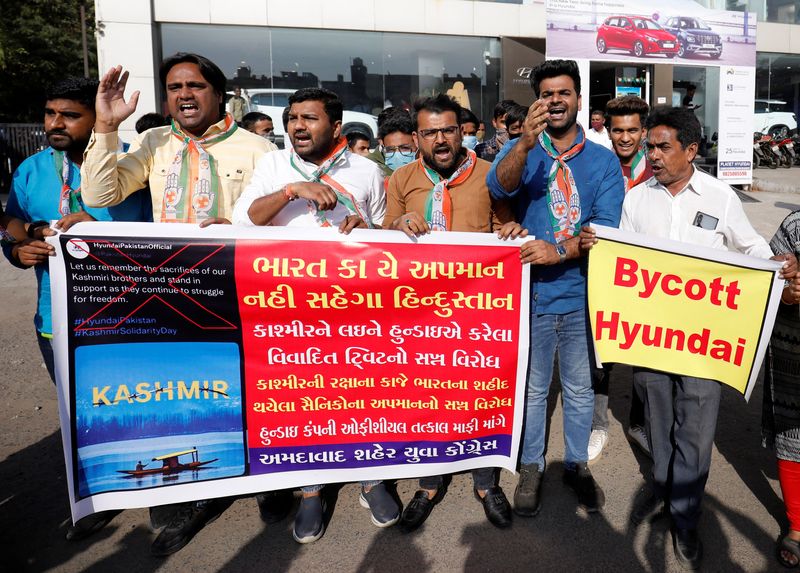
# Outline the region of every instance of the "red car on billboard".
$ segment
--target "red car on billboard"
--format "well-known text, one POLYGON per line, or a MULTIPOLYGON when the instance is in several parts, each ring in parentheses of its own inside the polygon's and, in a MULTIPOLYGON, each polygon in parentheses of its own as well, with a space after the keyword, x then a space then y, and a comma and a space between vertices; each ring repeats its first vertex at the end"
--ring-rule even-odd
POLYGON ((665 30, 655 21, 649 18, 634 16, 613 16, 606 19, 598 29, 596 39, 597 50, 602 54, 611 49, 628 51, 637 57, 641 57, 650 54, 664 54, 669 58, 673 58, 679 50, 679 44, 675 35, 665 30))

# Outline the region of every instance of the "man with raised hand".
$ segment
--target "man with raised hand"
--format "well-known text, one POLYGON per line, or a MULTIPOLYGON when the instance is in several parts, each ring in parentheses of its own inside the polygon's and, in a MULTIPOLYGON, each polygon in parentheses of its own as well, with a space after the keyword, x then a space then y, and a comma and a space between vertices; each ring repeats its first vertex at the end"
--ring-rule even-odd
MULTIPOLYGON (((380 227, 385 213, 385 196, 383 191, 381 171, 375 163, 350 151, 341 132, 343 104, 336 94, 326 89, 302 88, 290 96, 287 129, 292 148, 265 155, 258 163, 252 181, 234 206, 233 224, 249 226, 264 225, 299 227, 338 227, 339 231, 347 234, 355 227, 380 227)), ((325 530, 325 504, 322 495, 322 484, 302 487, 303 495, 294 523, 293 537, 299 544, 311 543, 321 538, 325 530)), ((381 481, 363 481, 359 500, 361 505, 370 510, 373 524, 379 527, 387 527, 396 523, 400 516, 398 506, 381 481)))
POLYGON ((522 226, 536 238, 521 246, 521 260, 532 265, 530 368, 519 482, 514 497, 514 511, 520 516, 535 516, 541 508, 541 486, 544 468, 547 399, 553 372, 554 356, 558 356, 562 392, 565 451, 563 481, 576 492, 579 504, 588 512, 597 512, 604 505, 604 494, 587 467, 587 452, 592 420, 594 396, 592 387, 590 335, 586 312, 585 260, 579 248, 578 233, 582 225, 591 222, 617 227, 619 220, 624 190, 619 162, 611 151, 586 139, 576 117, 581 106, 581 80, 576 62, 570 60, 550 60, 539 65, 532 74, 532 87, 539 98, 530 108, 520 137, 502 148, 486 179, 492 196, 499 199, 513 197, 519 206, 522 226))

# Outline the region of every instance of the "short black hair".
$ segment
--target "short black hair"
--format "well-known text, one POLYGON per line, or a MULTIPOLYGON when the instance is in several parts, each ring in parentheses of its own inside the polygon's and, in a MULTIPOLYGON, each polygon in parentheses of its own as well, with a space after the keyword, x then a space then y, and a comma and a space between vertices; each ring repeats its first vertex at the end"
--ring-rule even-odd
MULTIPOLYGON (((194 53, 178 52, 163 60, 159 69, 159 78, 162 86, 166 88, 166 79, 169 72, 174 66, 183 63, 192 63, 197 65, 203 78, 209 83, 217 94, 221 96, 225 95, 227 81, 224 74, 219 67, 210 60, 200 55, 194 53)), ((222 97, 219 110, 221 118, 225 116, 225 98, 222 97)))
POLYGON ((95 100, 99 83, 97 80, 81 77, 68 77, 51 85, 46 91, 46 100, 65 99, 79 102, 93 112, 95 109, 95 100))
POLYGON ((520 105, 516 105, 510 109, 506 116, 505 122, 507 127, 514 124, 518 122, 523 122, 527 116, 528 112, 528 108, 524 106, 520 105))
POLYGON ((542 80, 556 77, 566 75, 572 78, 575 87, 576 95, 581 95, 581 81, 578 64, 573 60, 556 59, 558 60, 547 60, 535 67, 531 75, 531 84, 538 99, 540 92, 539 87, 542 80))
POLYGON ((138 135, 152 128, 166 126, 170 123, 165 117, 157 113, 153 112, 142 115, 135 123, 135 129, 138 135))
POLYGON ((288 132, 288 123, 290 108, 291 107, 287 105, 283 110, 282 115, 282 122, 284 130, 284 132, 288 132))
POLYGON ((590 117, 594 115, 600 115, 604 117, 605 119, 605 115, 604 111, 598 108, 598 109, 591 110, 590 117))
POLYGON ((417 119, 420 112, 425 111, 429 113, 441 114, 447 112, 453 112, 456 117, 457 124, 461 125, 461 106, 454 100, 442 92, 433 96, 417 99, 414 103, 414 108, 413 123, 415 131, 418 128, 417 119))
POLYGON ((265 120, 272 121, 272 118, 266 114, 257 111, 253 111, 248 113, 243 116, 241 122, 241 126, 245 129, 249 131, 253 126, 257 122, 265 120))
POLYGON ((644 126, 646 120, 649 112, 649 106, 645 100, 638 96, 632 95, 625 95, 610 100, 606 105, 606 112, 610 117, 623 116, 638 114, 640 118, 640 123, 644 126))
POLYGON ((502 100, 496 104, 493 110, 493 119, 496 120, 501 118, 507 114, 514 106, 519 105, 514 100, 506 99, 502 100))
POLYGON ((681 145, 684 149, 693 143, 700 144, 701 138, 701 127, 699 121, 692 111, 686 108, 679 107, 675 108, 663 106, 653 108, 648 117, 646 123, 646 127, 649 131, 658 126, 663 126, 677 130, 677 138, 681 145))
POLYGON ((479 126, 480 122, 479 118, 470 110, 462 107, 461 111, 460 124, 473 123, 477 127, 479 126))
POLYGON ((323 88, 315 88, 309 87, 299 89, 291 95, 288 99, 289 106, 306 101, 318 101, 322 102, 326 113, 331 123, 334 123, 342 120, 343 109, 343 105, 337 94, 330 90, 323 88))
POLYGON ((414 123, 409 113, 404 109, 396 107, 391 107, 382 111, 378 117, 378 138, 381 139, 392 133, 399 132, 410 135, 414 132, 414 123))
POLYGON ((356 141, 362 140, 367 141, 368 145, 370 141, 369 136, 360 131, 350 131, 346 136, 348 146, 352 148, 356 141))

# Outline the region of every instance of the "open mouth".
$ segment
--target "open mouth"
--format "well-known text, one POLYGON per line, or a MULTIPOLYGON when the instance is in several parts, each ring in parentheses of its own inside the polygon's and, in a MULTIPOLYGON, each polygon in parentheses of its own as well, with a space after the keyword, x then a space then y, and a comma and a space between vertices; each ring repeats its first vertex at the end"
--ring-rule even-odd
POLYGON ((200 110, 196 103, 183 103, 178 106, 179 111, 182 115, 189 116, 193 115, 200 110))
POLYGON ((294 135, 294 143, 295 147, 301 147, 309 145, 311 143, 311 139, 310 135, 306 132, 296 132, 294 135))
POLYGON ((560 107, 551 107, 549 110, 549 119, 554 121, 558 121, 564 119, 566 112, 566 108, 558 106, 560 107))
POLYGON ((442 162, 446 162, 452 157, 452 153, 450 148, 446 146, 442 146, 434 149, 434 156, 437 161, 442 162))

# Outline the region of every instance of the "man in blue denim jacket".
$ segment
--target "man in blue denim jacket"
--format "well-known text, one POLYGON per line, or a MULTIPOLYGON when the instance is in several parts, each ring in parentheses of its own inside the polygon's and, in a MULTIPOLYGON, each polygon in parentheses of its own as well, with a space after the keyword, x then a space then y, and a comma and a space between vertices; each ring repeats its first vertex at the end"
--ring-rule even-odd
POLYGON ((535 239, 521 246, 521 260, 531 264, 531 347, 520 477, 514 498, 514 511, 520 516, 535 516, 541 507, 540 489, 545 465, 544 457, 547 401, 556 351, 558 355, 562 394, 565 446, 564 482, 575 490, 580 505, 589 512, 599 511, 605 496, 587 468, 587 450, 593 414, 593 396, 591 370, 590 332, 586 318, 586 267, 577 236, 582 225, 593 223, 616 227, 619 223, 624 192, 624 183, 619 162, 611 151, 586 139, 576 117, 581 105, 580 80, 577 64, 570 60, 551 60, 537 66, 532 75, 533 88, 540 99, 531 106, 520 137, 502 148, 487 177, 488 187, 495 198, 514 198, 518 219, 535 239))

